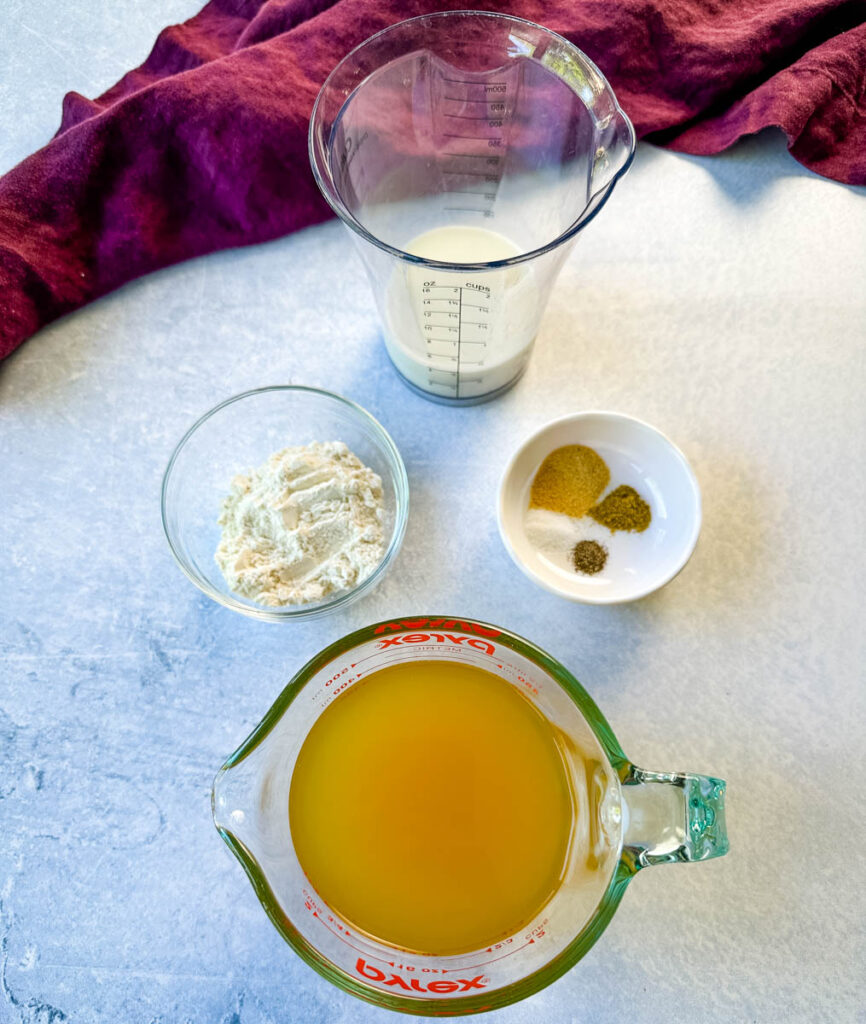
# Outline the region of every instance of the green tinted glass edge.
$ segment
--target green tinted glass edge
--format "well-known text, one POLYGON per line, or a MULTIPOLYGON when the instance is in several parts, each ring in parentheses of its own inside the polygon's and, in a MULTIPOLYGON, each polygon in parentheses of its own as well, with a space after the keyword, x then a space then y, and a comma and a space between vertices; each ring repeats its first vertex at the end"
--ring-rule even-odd
MULTIPOLYGON (((487 994, 456 999, 410 999, 390 994, 361 983, 323 957, 294 927, 283 911, 253 855, 229 830, 217 827, 218 832, 241 864, 270 920, 288 944, 315 971, 342 990, 372 1004, 410 1014, 426 1016, 459 1016, 499 1009, 529 996, 550 984, 576 964, 591 948, 606 928, 636 870, 628 861, 621 859, 604 895, 586 926, 562 952, 543 967, 520 981, 487 994)), ((426 619, 451 621, 498 632, 494 638, 546 670, 572 698, 591 728, 620 779, 624 778, 632 767, 622 750, 609 724, 588 693, 573 675, 542 649, 506 629, 471 618, 430 614, 425 616, 400 616, 371 624, 337 640, 307 662, 281 692, 262 720, 220 769, 220 774, 241 762, 264 740, 312 676, 348 649, 376 638, 383 627, 409 621, 418 629, 417 623, 426 619)))

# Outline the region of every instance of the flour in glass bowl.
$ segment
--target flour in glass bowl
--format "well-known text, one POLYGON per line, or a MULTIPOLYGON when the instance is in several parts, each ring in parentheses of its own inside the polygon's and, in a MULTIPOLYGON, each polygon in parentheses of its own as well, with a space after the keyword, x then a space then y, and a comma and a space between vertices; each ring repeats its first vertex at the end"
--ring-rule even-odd
POLYGON ((278 606, 318 603, 337 592, 353 588, 365 580, 381 561, 385 554, 383 489, 381 478, 354 455, 343 442, 332 441, 285 448, 271 455, 265 464, 233 480, 219 517, 222 535, 215 557, 231 591, 263 605, 278 606))

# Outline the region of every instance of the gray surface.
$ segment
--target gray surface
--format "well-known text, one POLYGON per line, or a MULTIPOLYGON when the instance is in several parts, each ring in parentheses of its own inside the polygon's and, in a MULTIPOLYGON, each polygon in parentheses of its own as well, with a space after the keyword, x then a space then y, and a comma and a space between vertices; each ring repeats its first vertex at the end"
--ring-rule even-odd
MULTIPOLYGON (((428 404, 401 386, 386 359, 361 271, 336 223, 275 244, 197 261, 143 280, 46 330, 0 367, 0 530, 3 675, 0 698, 0 1021, 294 1023, 396 1020, 329 987, 284 946, 210 822, 209 787, 214 770, 260 718, 292 672, 327 642, 377 617, 430 610, 475 616, 515 629, 563 660, 594 694, 630 757, 647 768, 707 771, 728 778, 732 853, 704 866, 651 868, 637 879, 605 935, 584 961, 547 991, 488 1018, 492 1022, 863 1021, 863 826, 858 777, 863 773, 863 362, 866 208, 861 194, 805 173, 772 135, 715 160, 693 160, 642 147, 633 171, 571 257, 554 294, 530 370, 517 389, 492 405, 457 412, 428 404), (175 569, 160 531, 158 493, 162 470, 176 440, 198 413, 247 386, 288 381, 326 386, 360 401, 390 429, 407 462, 413 503, 406 543, 393 572, 373 595, 332 618, 289 627, 252 622, 208 602, 175 569), (494 501, 499 472, 528 431, 559 414, 594 406, 642 416, 669 434, 689 455, 704 491, 705 528, 692 563, 668 588, 635 606, 573 607, 533 587, 510 563, 495 532, 494 501)), ((7 167, 55 129, 64 88, 94 91, 145 54, 156 28, 195 4, 13 2, 0 31, 0 167, 7 167)))

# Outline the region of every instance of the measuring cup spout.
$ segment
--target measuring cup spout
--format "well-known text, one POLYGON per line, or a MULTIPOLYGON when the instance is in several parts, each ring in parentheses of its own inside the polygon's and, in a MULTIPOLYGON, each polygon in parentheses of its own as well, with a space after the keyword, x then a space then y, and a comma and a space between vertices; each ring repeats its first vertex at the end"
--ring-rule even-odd
POLYGON ((590 185, 591 205, 598 197, 607 195, 615 183, 627 170, 633 158, 635 149, 635 132, 630 120, 621 109, 617 109, 606 124, 600 125, 595 153, 592 165, 590 185))
POLYGON ((589 163, 588 202, 582 221, 599 207, 617 180, 626 172, 634 156, 637 139, 632 123, 617 101, 614 93, 596 65, 584 54, 563 40, 556 39, 549 44, 540 59, 540 63, 562 80, 579 96, 592 120, 591 142, 592 158, 589 163))
POLYGON ((212 786, 211 801, 212 814, 215 827, 229 847, 240 856, 239 848, 250 851, 257 846, 260 796, 261 786, 258 751, 254 749, 251 756, 238 758, 237 752, 222 766, 216 775, 212 786))
POLYGON ((243 772, 223 765, 214 779, 211 796, 211 806, 214 825, 225 840, 228 834, 243 831, 251 795, 245 792, 244 781, 241 777, 243 772))

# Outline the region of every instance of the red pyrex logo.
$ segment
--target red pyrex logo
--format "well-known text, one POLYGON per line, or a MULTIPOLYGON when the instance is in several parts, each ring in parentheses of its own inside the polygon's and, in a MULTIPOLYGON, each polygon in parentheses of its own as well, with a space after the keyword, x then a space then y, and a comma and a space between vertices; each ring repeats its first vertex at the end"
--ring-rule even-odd
MULTIPOLYGON (((383 638, 379 643, 379 650, 391 647, 434 642, 469 646, 490 656, 495 656, 496 647, 487 640, 469 635, 435 632, 418 632, 383 638)), ((398 623, 388 623, 377 627, 376 632, 381 633, 388 629, 414 629, 425 628, 460 629, 468 633, 474 632, 483 637, 494 637, 500 635, 498 630, 483 627, 473 623, 462 622, 458 620, 428 619, 402 620, 398 623)))
POLYGON ((374 631, 377 635, 390 630, 394 632, 421 629, 456 629, 468 634, 476 634, 483 637, 494 638, 501 635, 501 631, 472 622, 449 619, 420 619, 402 620, 380 624, 374 631))
POLYGON ((356 963, 356 970, 363 978, 378 982, 388 986, 396 986, 408 991, 414 991, 420 993, 446 994, 484 988, 486 984, 483 973, 471 979, 456 979, 452 981, 440 980, 428 981, 425 986, 418 977, 411 978, 408 982, 395 973, 388 974, 359 957, 356 963))
POLYGON ((417 633, 385 638, 379 642, 379 650, 391 647, 407 644, 419 644, 434 641, 440 643, 462 644, 481 651, 492 657, 495 653, 496 649, 493 644, 476 638, 459 635, 435 633, 417 633))

